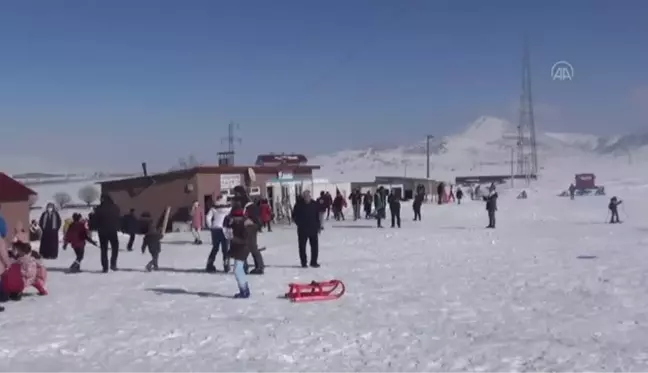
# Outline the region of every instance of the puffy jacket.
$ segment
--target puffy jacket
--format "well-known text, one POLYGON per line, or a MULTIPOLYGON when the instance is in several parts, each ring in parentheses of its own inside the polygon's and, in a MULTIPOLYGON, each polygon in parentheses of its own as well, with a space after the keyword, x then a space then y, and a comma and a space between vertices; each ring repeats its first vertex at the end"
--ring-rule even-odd
POLYGON ((272 218, 272 213, 271 206, 267 203, 261 203, 260 207, 260 211, 261 219, 264 223, 270 222, 272 218))
POLYGON ((214 205, 209 211, 206 218, 206 224, 208 228, 213 230, 216 229, 224 229, 224 223, 225 219, 230 213, 231 208, 226 205, 214 205))
POLYGON ((65 234, 64 238, 64 242, 68 243, 74 248, 84 248, 86 241, 90 238, 89 233, 83 221, 79 221, 77 222, 72 222, 68 228, 65 234))
POLYGON ((7 231, 7 226, 6 221, 2 215, 0 215, 0 239, 2 239, 6 237, 8 232, 7 231))

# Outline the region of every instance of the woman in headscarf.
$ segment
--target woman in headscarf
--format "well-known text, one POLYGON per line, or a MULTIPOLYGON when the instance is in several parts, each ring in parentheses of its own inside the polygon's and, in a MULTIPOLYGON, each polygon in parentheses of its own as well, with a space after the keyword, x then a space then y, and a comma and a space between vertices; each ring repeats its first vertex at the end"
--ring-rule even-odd
POLYGON ((40 255, 44 259, 55 259, 58 257, 59 245, 59 240, 58 233, 62 225, 62 219, 52 203, 48 203, 45 211, 41 216, 39 220, 39 225, 42 231, 39 250, 40 255))

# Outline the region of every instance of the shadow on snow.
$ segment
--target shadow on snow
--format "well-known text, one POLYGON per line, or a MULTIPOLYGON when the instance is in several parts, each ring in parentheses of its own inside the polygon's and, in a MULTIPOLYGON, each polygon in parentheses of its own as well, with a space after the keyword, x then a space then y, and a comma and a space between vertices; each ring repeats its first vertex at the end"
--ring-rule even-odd
POLYGON ((195 292, 180 288, 149 288, 145 290, 148 291, 153 292, 159 295, 190 295, 202 297, 230 298, 233 298, 233 296, 210 292, 195 292))
MULTIPOLYGON (((186 269, 182 268, 160 267, 156 272, 162 272, 185 273, 193 273, 216 274, 225 274, 225 272, 219 271, 213 273, 209 273, 204 270, 206 269, 198 268, 192 268, 186 269)), ((48 272, 69 273, 69 267, 47 267, 48 272)), ((138 272, 147 273, 150 272, 143 268, 142 269, 132 268, 119 268, 117 272, 138 272)), ((79 273, 103 274, 102 270, 83 270, 79 273)))

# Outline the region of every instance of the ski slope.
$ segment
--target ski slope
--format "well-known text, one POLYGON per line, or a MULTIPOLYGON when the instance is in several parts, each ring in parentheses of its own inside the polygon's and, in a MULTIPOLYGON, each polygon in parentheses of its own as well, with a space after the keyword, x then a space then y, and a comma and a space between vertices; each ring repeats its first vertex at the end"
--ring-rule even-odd
POLYGON ((161 271, 153 274, 142 271, 149 258, 139 252, 139 238, 133 252, 120 252, 120 272, 101 275, 97 248, 88 247, 83 267, 87 272, 70 276, 62 272, 74 261, 71 250, 62 252, 59 259, 46 263, 50 268, 49 297, 30 296, 20 302, 5 304, 6 310, 0 317, 0 371, 497 371, 585 371, 648 371, 648 265, 645 184, 635 179, 630 183, 617 182, 606 187, 609 195, 615 194, 626 201, 620 215, 625 224, 605 225, 608 197, 583 197, 574 201, 555 196, 555 190, 532 192, 528 200, 516 200, 514 192, 501 191, 497 230, 485 230, 486 218, 483 203, 468 201, 463 205, 424 206, 422 222, 412 222, 410 205, 403 205, 403 228, 375 230, 373 221, 328 223, 321 237, 321 269, 299 269, 295 230, 286 226, 260 236, 260 244, 265 245, 266 275, 250 278, 252 298, 244 301, 227 298, 237 291, 233 275, 203 273, 209 245, 192 246, 188 234, 167 234, 160 261, 161 271), (307 282, 336 278, 346 282, 347 292, 341 300, 306 304, 292 304, 280 298, 290 281, 307 282))

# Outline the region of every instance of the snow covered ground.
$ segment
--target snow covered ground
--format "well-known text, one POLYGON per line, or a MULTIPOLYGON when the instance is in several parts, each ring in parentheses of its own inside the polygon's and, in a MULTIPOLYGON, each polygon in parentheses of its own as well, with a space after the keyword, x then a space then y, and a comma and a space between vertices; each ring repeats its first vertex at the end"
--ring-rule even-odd
POLYGON ((497 230, 485 230, 486 218, 483 203, 469 201, 463 205, 425 206, 422 222, 413 222, 409 205, 403 205, 403 228, 376 230, 373 221, 329 223, 321 237, 321 269, 300 269, 294 229, 281 226, 259 238, 266 247, 266 275, 250 278, 253 298, 243 301, 228 298, 237 291, 233 275, 203 273, 209 245, 193 246, 186 234, 168 234, 161 256, 162 271, 148 274, 142 270, 149 258, 140 254, 138 239, 135 252, 120 252, 120 272, 101 275, 97 249, 89 246, 82 274, 70 275, 62 273, 74 259, 71 251, 62 252, 58 260, 50 261, 49 297, 30 296, 19 302, 6 304, 7 310, 0 317, 0 371, 460 371, 521 371, 648 370, 647 336, 648 332, 648 224, 645 217, 648 180, 633 179, 629 184, 619 181, 606 187, 609 195, 616 194, 626 201, 620 215, 625 224, 605 225, 608 197, 585 197, 572 201, 554 196, 556 191, 532 192, 528 200, 516 200, 513 192, 501 195, 497 230), (287 283, 334 279, 344 280, 348 291, 341 300, 306 304, 292 304, 278 297, 287 291, 287 283))

